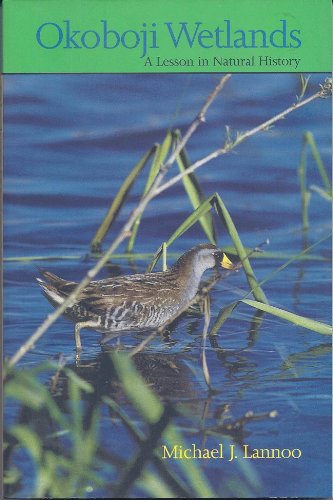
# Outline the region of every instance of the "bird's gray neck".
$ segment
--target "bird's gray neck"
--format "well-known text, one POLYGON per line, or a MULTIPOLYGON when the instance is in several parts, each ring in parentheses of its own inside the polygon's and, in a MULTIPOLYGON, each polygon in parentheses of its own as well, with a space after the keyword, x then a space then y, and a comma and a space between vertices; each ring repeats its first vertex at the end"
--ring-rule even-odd
POLYGON ((183 284, 183 288, 184 292, 183 297, 183 305, 191 301, 196 295, 198 291, 202 276, 206 269, 202 269, 193 265, 193 262, 182 262, 181 266, 177 263, 173 266, 172 271, 180 273, 183 284))

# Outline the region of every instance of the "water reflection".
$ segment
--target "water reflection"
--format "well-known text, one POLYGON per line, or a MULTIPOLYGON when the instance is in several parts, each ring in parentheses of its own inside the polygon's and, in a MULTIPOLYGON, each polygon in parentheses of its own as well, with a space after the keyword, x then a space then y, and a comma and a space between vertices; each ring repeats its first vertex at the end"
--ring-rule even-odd
MULTIPOLYGON (((219 75, 185 75, 69 75, 7 75, 5 93, 6 146, 5 151, 5 252, 8 257, 41 256, 45 258, 56 255, 69 258, 56 260, 59 274, 77 279, 88 270, 92 262, 71 257, 86 255, 89 242, 117 190, 145 150, 157 141, 162 142, 169 126, 186 127, 219 75)), ((209 343, 207 358, 213 386, 220 392, 209 394, 203 380, 200 356, 202 317, 193 312, 175 323, 168 336, 151 344, 149 349, 135 356, 134 361, 140 374, 161 398, 187 410, 186 424, 182 413, 175 424, 203 432, 214 428, 226 433, 223 425, 251 410, 264 413, 276 408, 283 417, 273 426, 270 422, 257 428, 253 443, 268 447, 290 442, 299 434, 306 458, 296 471, 289 464, 260 463, 266 486, 281 482, 274 494, 298 491, 325 493, 330 479, 327 465, 331 455, 329 444, 330 424, 305 419, 295 408, 304 408, 303 414, 312 414, 314 406, 319 417, 328 414, 331 368, 330 346, 315 334, 260 313, 245 312, 240 305, 209 343), (273 428, 279 431, 279 440, 256 439, 273 428), (313 475, 323 479, 313 483, 313 475)), ((325 100, 318 100, 240 147, 236 153, 212 162, 208 168, 197 171, 198 180, 206 197, 218 191, 229 209, 243 242, 250 247, 270 236, 273 252, 299 253, 301 220, 297 169, 304 130, 312 130, 325 162, 330 163, 331 145, 330 129, 331 111, 325 100)), ((229 124, 233 134, 260 123, 289 105, 298 92, 296 75, 245 75, 235 75, 218 105, 212 108, 206 124, 191 143, 189 153, 192 160, 201 158, 223 143, 225 125, 229 124)), ((325 322, 330 322, 331 300, 325 262, 304 260, 289 268, 291 272, 264 285, 270 302, 325 322)), ((5 333, 7 355, 13 354, 35 329, 50 310, 34 284, 35 265, 27 262, 6 262, 5 333)), ((87 416, 95 406, 103 407, 102 438, 116 439, 109 431, 110 414, 101 401, 104 395, 114 398, 127 412, 131 409, 118 384, 109 355, 117 346, 100 350, 94 332, 87 331, 82 359, 79 366, 72 358, 68 367, 95 387, 95 393, 82 392, 87 416)), ((152 202, 142 221, 135 251, 151 253, 170 236, 192 210, 181 185, 152 202)), ((73 327, 61 319, 25 358, 26 367, 63 350, 65 357, 73 355, 73 327)), ((320 203, 313 198, 311 217, 311 230, 304 234, 303 248, 324 234, 331 221, 326 205, 320 203)), ((142 177, 129 195, 128 204, 109 237, 110 242, 141 196, 146 180, 142 177)), ((180 253, 201 241, 204 236, 199 227, 194 227, 173 244, 172 251, 180 253)), ((22 408, 19 421, 28 422, 39 435, 47 436, 47 415, 39 415, 22 408)), ((68 380, 63 370, 54 383, 49 382, 59 405, 68 408, 68 380)), ((104 276, 142 271, 147 262, 130 260, 124 270, 116 262, 103 270, 104 276)), ((218 284, 212 295, 212 318, 217 316, 219 308, 228 302, 229 293, 218 284)), ((276 261, 259 259, 254 262, 257 277, 261 280, 277 266, 276 261)), ((248 289, 240 273, 232 278, 233 299, 237 300, 235 289, 248 289)), ((314 92, 324 75, 312 75, 309 92, 314 92)), ((219 244, 229 244, 223 227, 217 225, 219 244)), ((30 476, 30 461, 22 465, 25 486, 30 476)), ((127 433, 120 427, 117 449, 122 449, 127 433)), ((328 246, 318 248, 318 254, 331 256, 328 246)), ((140 336, 132 336, 127 344, 141 342, 140 336)), ((16 419, 16 409, 8 408, 9 418, 16 419)), ((208 466, 214 476, 214 463, 208 466)))
MULTIPOLYGON (((302 302, 301 288, 303 279, 304 279, 306 271, 306 261, 300 260, 298 263, 298 273, 294 285, 292 292, 293 298, 293 304, 295 308, 295 311, 297 311, 302 302)), ((306 230, 303 229, 302 234, 302 251, 306 250, 309 246, 308 234, 306 230)))
POLYGON ((221 337, 215 334, 209 336, 210 345, 216 356, 216 358, 219 362, 221 367, 226 371, 226 379, 232 380, 236 379, 248 382, 252 381, 255 376, 260 376, 257 373, 258 363, 249 359, 249 354, 255 345, 265 313, 261 311, 257 311, 253 316, 249 324, 248 334, 244 341, 245 345, 241 348, 232 350, 224 348, 221 344, 223 343, 223 336, 221 337))
MULTIPOLYGON (((244 428, 249 422, 268 419, 277 416, 275 409, 267 407, 263 413, 256 413, 250 408, 242 415, 237 418, 232 415, 233 400, 221 384, 217 390, 202 390, 203 386, 194 374, 193 358, 185 353, 174 355, 146 351, 135 354, 132 359, 138 373, 164 404, 171 405, 179 419, 178 425, 183 426, 187 434, 200 436, 203 441, 211 434, 232 436, 237 443, 242 443, 245 436, 251 433, 244 428)), ((89 428, 94 410, 100 406, 105 406, 105 397, 109 398, 120 408, 131 414, 131 406, 118 379, 111 354, 126 352, 126 347, 119 345, 114 346, 105 346, 99 355, 68 365, 64 356, 59 356, 59 369, 47 382, 48 389, 61 410, 65 413, 71 413, 71 392, 70 385, 73 379, 68 369, 93 387, 93 391, 81 390, 82 411, 84 427, 89 428)), ((247 384, 251 380, 250 371, 256 371, 256 364, 250 362, 242 352, 227 352, 214 347, 215 352, 222 366, 228 373, 226 378, 238 380, 237 373, 247 384)), ((57 431, 55 421, 51 419, 46 408, 38 411, 38 419, 35 411, 22 405, 18 419, 21 424, 29 424, 34 431, 44 436, 50 436, 57 431)), ((108 405, 109 418, 118 417, 117 411, 108 405)), ((107 420, 102 427, 108 426, 107 420)))
POLYGON ((332 343, 325 343, 310 347, 300 352, 290 355, 283 360, 280 373, 275 376, 279 378, 289 377, 292 372, 297 377, 308 377, 316 375, 316 373, 320 374, 320 369, 321 365, 319 359, 331 354, 332 350, 332 343))
MULTIPOLYGON (((152 390, 164 400, 175 401, 179 399, 193 398, 198 397, 198 393, 191 382, 191 371, 184 361, 183 357, 174 355, 169 355, 151 352, 143 352, 135 355, 132 359, 136 368, 142 377, 152 390)), ((119 352, 125 350, 119 345, 117 346, 103 346, 103 352, 94 358, 81 360, 75 364, 67 366, 86 381, 90 383, 100 398, 105 395, 115 398, 120 395, 120 388, 111 358, 110 354, 114 352, 119 352)), ((52 390, 54 395, 58 398, 64 400, 68 399, 67 384, 67 376, 61 375, 52 390)))

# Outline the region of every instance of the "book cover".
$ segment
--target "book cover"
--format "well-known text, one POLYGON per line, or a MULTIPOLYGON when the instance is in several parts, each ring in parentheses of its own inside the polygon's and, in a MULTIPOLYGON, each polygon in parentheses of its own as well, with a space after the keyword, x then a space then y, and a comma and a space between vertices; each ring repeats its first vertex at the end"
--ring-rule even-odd
POLYGON ((331 219, 331 91, 331 3, 325 0, 171 0, 167 2, 146 0, 4 0, 2 7, 3 39, 3 390, 4 498, 328 498, 332 496, 331 219))

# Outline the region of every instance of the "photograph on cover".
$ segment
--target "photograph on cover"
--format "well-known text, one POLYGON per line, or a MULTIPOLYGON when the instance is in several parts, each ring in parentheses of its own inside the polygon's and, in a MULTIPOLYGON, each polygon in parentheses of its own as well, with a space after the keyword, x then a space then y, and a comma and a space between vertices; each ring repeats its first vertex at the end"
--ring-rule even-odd
POLYGON ((274 496, 323 497, 331 495, 331 181, 331 83, 327 74, 149 74, 14 74, 4 76, 4 341, 5 365, 4 402, 4 442, 5 490, 7 498, 81 498, 130 497, 239 498, 274 496))

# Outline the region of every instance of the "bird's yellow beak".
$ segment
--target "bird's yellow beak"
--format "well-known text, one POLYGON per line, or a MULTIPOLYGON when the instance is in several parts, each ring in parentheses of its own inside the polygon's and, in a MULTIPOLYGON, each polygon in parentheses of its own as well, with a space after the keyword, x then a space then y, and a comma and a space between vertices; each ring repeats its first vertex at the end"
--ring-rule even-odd
POLYGON ((220 264, 222 268, 232 270, 234 268, 234 264, 231 261, 224 252, 222 255, 222 259, 220 263, 220 264))

